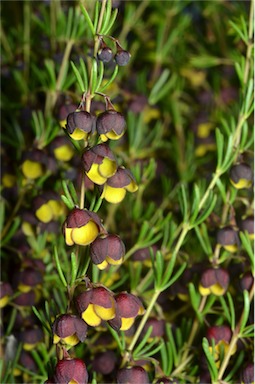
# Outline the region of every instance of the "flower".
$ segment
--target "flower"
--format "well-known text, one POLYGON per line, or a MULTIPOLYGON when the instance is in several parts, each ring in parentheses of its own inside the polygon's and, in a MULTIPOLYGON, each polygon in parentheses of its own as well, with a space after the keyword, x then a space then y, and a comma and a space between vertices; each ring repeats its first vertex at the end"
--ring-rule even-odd
MULTIPOLYGON (((220 362, 223 356, 227 353, 228 353, 229 348, 229 344, 231 340, 232 334, 231 329, 227 326, 223 325, 221 326, 211 326, 207 331, 207 332, 206 336, 210 344, 209 349, 214 358, 217 367, 221 366, 220 365, 220 362)), ((236 346, 231 351, 231 355, 235 353, 236 351, 236 346)))
POLYGON ((117 373, 117 384, 129 384, 133 383, 138 384, 148 384, 150 383, 148 375, 144 368, 143 368, 139 366, 132 366, 134 367, 129 367, 120 369, 117 373))
POLYGON ((17 337, 18 341, 22 342, 23 344, 23 349, 27 351, 30 351, 35 348, 36 345, 43 340, 43 336, 44 336, 42 329, 36 326, 34 327, 30 327, 23 329, 18 333, 17 337))
POLYGON ((60 216, 65 213, 65 208, 62 202, 57 194, 52 191, 48 191, 41 194, 43 195, 36 196, 33 202, 34 209, 36 218, 44 223, 47 223, 53 220, 58 218, 60 216))
POLYGON ((98 268, 102 270, 106 268, 109 264, 112 265, 119 265, 122 263, 125 252, 125 247, 122 241, 118 235, 108 234, 103 237, 99 237, 91 244, 90 249, 90 256, 93 263, 97 265, 98 268))
POLYGON ((132 294, 125 292, 121 292, 115 296, 116 303, 117 307, 116 312, 116 317, 108 323, 115 329, 119 329, 125 331, 131 328, 135 320, 138 315, 142 315, 144 312, 144 308, 139 298, 132 294))
POLYGON ((125 131, 126 126, 126 122, 123 115, 119 112, 116 111, 112 109, 110 109, 98 115, 96 122, 96 129, 100 137, 103 142, 107 141, 109 139, 113 140, 117 140, 122 137, 125 131))
POLYGON ((65 136, 58 136, 50 143, 49 148, 51 152, 57 160, 65 162, 69 161, 73 156, 74 154, 74 149, 69 139, 65 136))
POLYGON ((232 227, 230 226, 226 226, 226 227, 219 229, 216 236, 217 244, 219 244, 225 248, 223 249, 225 249, 230 252, 236 252, 240 243, 237 231, 232 227))
POLYGON ((242 369, 240 376, 240 380, 241 384, 249 384, 254 383, 254 363, 247 363, 242 369))
POLYGON ((113 371, 115 367, 117 362, 117 358, 114 352, 110 350, 109 350, 101 352, 97 353, 96 353, 92 362, 92 365, 93 371, 106 375, 110 374, 113 371))
POLYGON ((55 344, 59 343, 66 344, 72 346, 84 341, 86 337, 87 333, 87 324, 83 320, 78 317, 74 315, 68 314, 64 314, 57 317, 52 326, 53 334, 53 343, 55 344))
POLYGON ((123 66, 127 65, 129 61, 131 56, 129 52, 123 49, 117 41, 116 40, 116 45, 117 51, 114 57, 114 58, 116 62, 119 66, 123 66))
POLYGON ((91 135, 94 131, 94 118, 89 112, 80 110, 76 110, 67 116, 67 120, 66 129, 72 139, 77 140, 82 140, 82 139, 86 140, 90 133, 91 135))
POLYGON ((11 285, 7 282, 0 282, 0 308, 2 308, 6 306, 9 303, 11 295, 13 294, 13 291, 11 285))
POLYGON ((58 361, 57 365, 56 365, 54 374, 52 379, 49 379, 49 383, 54 382, 52 383, 65 384, 73 383, 78 384, 87 384, 88 382, 88 374, 87 369, 85 364, 81 359, 75 358, 68 358, 58 361))
POLYGON ((32 180, 36 179, 40 177, 44 174, 47 164, 47 157, 45 153, 41 150, 37 149, 33 149, 33 150, 26 152, 23 156, 21 167, 21 169, 25 177, 32 180))
POLYGON ((76 110, 76 105, 71 103, 67 103, 67 104, 62 105, 59 110, 58 115, 59 122, 61 127, 64 128, 66 127, 67 119, 67 117, 68 115, 76 110))
POLYGON ((202 275, 199 286, 199 291, 201 295, 206 296, 213 294, 217 296, 222 296, 226 291, 228 287, 229 283, 229 275, 227 271, 221 268, 215 269, 217 268, 207 268, 202 274, 202 275))
POLYGON ((138 187, 131 172, 123 167, 119 167, 116 172, 112 177, 108 178, 104 186, 102 191, 101 198, 105 198, 108 202, 116 204, 122 201, 126 195, 126 191, 133 192, 137 191, 138 187))
POLYGON ((252 240, 254 240, 254 216, 247 216, 246 218, 242 219, 239 225, 240 230, 243 232, 247 231, 248 233, 249 238, 252 240))
POLYGON ((230 181, 233 186, 237 189, 251 188, 253 177, 253 173, 251 168, 248 164, 244 163, 240 163, 235 165, 230 169, 230 181))
POLYGON ((101 220, 97 214, 91 211, 84 209, 74 208, 69 214, 66 219, 63 226, 63 231, 65 239, 67 245, 71 246, 75 244, 82 245, 87 245, 94 241, 99 234, 102 230, 101 220))
POLYGON ((95 287, 87 290, 78 295, 75 300, 77 309, 79 313, 82 318, 88 325, 93 326, 97 326, 101 324, 102 320, 108 321, 114 318, 116 313, 116 304, 113 295, 110 291, 103 287, 95 287))
POLYGON ((115 157, 113 153, 110 149, 106 144, 100 144, 85 151, 82 156, 83 164, 86 174, 90 180, 99 185, 104 184, 108 178, 113 176, 117 169, 117 165, 115 157))

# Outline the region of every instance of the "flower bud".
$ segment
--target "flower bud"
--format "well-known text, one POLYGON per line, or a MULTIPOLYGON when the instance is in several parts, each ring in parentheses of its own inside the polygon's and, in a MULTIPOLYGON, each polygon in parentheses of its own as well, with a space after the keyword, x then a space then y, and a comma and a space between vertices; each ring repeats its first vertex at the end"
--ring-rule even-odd
POLYGON ((102 230, 101 220, 97 214, 91 211, 84 209, 74 208, 67 217, 65 222, 63 226, 63 231, 65 239, 67 245, 71 246, 75 244, 82 245, 87 245, 94 241, 99 234, 102 230))
POLYGON ((56 344, 60 342, 68 345, 73 346, 77 344, 81 341, 82 343, 85 339, 87 334, 87 324, 81 319, 76 316, 68 314, 63 314, 58 317, 54 322, 52 327, 53 333, 53 343, 56 344))
POLYGON ((233 186, 237 189, 251 188, 252 184, 253 178, 253 173, 251 168, 248 164, 244 163, 240 163, 233 166, 230 171, 230 181, 233 186))
POLYGON ((73 156, 74 154, 74 148, 70 142, 70 140, 65 136, 58 136, 50 143, 49 148, 51 152, 57 160, 65 162, 69 161, 73 156))
POLYGON ((151 341, 155 339, 156 338, 160 338, 164 336, 165 332, 165 322, 163 319, 159 319, 152 317, 148 319, 141 333, 141 336, 144 337, 148 329, 148 328, 152 326, 152 330, 148 341, 151 341))
POLYGON ((137 191, 138 187, 131 172, 123 167, 119 167, 114 175, 108 179, 103 188, 103 192, 102 193, 101 198, 105 198, 110 203, 116 204, 122 201, 126 195, 126 191, 133 192, 137 191))
POLYGON ((114 352, 110 350, 105 351, 97 353, 94 357, 92 364, 93 371, 100 373, 104 375, 109 375, 115 368, 117 361, 117 360, 116 356, 114 352))
POLYGON ((16 274, 16 279, 17 289, 22 292, 26 293, 32 290, 39 289, 40 289, 42 285, 43 279, 41 272, 31 267, 28 267, 18 272, 17 276, 16 274))
POLYGON ((85 363, 80 359, 76 358, 71 358, 67 359, 59 360, 55 368, 55 372, 53 378, 53 383, 64 384, 74 383, 77 384, 87 384, 88 382, 88 374, 85 363))
POLYGON ((206 296, 212 294, 216 295, 217 296, 222 296, 226 291, 228 287, 229 283, 229 275, 227 271, 221 268, 215 269, 217 268, 209 268, 202 273, 202 275, 199 286, 199 291, 201 295, 206 296))
POLYGON ((6 306, 9 302, 10 300, 11 295, 12 297, 13 291, 11 285, 7 282, 0 282, 0 308, 2 308, 6 306))
POLYGON ((254 278, 252 273, 249 270, 240 277, 239 283, 241 291, 247 290, 248 292, 251 289, 254 282, 254 278))
POLYGON ((21 342, 23 343, 23 349, 27 351, 29 351, 35 348, 35 347, 39 342, 43 341, 43 337, 44 335, 42 329, 37 327, 31 327, 21 330, 17 336, 17 339, 21 342))
POLYGON ((129 61, 131 56, 129 52, 123 49, 122 48, 119 44, 120 43, 116 42, 117 51, 114 58, 118 66, 123 66, 127 65, 129 61))
MULTIPOLYGON (((232 334, 230 327, 222 325, 223 326, 213 326, 208 329, 207 332, 206 336, 208 340, 210 345, 212 345, 214 339, 214 347, 209 346, 209 348, 214 357, 215 362, 217 367, 221 366, 220 365, 220 360, 229 350, 229 344, 231 340, 232 334)), ((231 350, 231 355, 235 353, 236 351, 236 347, 231 350)))
POLYGON ((83 164, 86 174, 90 180, 99 185, 104 184, 108 178, 113 176, 117 169, 117 165, 115 157, 113 153, 110 149, 106 144, 100 144, 84 152, 82 156, 83 164))
POLYGON ((247 231, 250 239, 253 240, 254 240, 254 216, 249 216, 243 219, 242 219, 239 225, 240 230, 243 232, 247 231))
POLYGON ((103 40, 104 39, 101 39, 99 51, 98 50, 97 56, 99 60, 105 63, 107 63, 111 61, 113 57, 113 54, 111 48, 107 46, 103 40))
POLYGON ((93 263, 97 265, 98 268, 102 270, 106 268, 109 264, 112 265, 119 265, 122 263, 125 252, 125 247, 122 241, 119 236, 110 234, 103 237, 99 237, 91 244, 90 251, 90 255, 93 263))
POLYGON ((135 320, 138 315, 142 315, 144 312, 144 308, 141 302, 137 297, 132 294, 127 293, 123 292, 115 296, 116 303, 117 307, 116 312, 116 317, 108 323, 115 329, 119 329, 125 331, 131 328, 135 320))
POLYGON ((71 113, 67 116, 67 120, 66 129, 72 139, 76 140, 80 140, 84 139, 85 141, 88 137, 88 135, 94 132, 94 117, 89 113, 90 112, 77 110, 77 111, 71 113))
POLYGON ((96 129, 102 141, 106 141, 109 139, 113 140, 117 140, 122 137, 125 131, 126 126, 126 122, 123 115, 120 113, 112 109, 110 109, 98 115, 96 122, 96 129))
POLYGON ((31 307, 37 303, 38 298, 34 290, 31 290, 31 291, 23 293, 22 293, 13 300, 13 301, 17 306, 24 307, 31 307))
POLYGON ((114 299, 112 293, 103 287, 95 287, 97 288, 92 288, 80 294, 76 298, 76 306, 78 311, 80 315, 87 324, 92 326, 96 326, 100 325, 102 320, 108 321, 114 318, 116 313, 115 306, 116 308, 116 304, 114 299))
POLYGON ((230 252, 236 252, 240 243, 239 239, 238 234, 234 228, 230 226, 226 226, 226 227, 219 229, 216 236, 217 244, 219 244, 225 248, 223 249, 225 249, 230 252))
POLYGON ((66 128, 67 118, 68 115, 76 110, 76 105, 71 103, 69 103, 61 106, 58 113, 58 118, 60 125, 62 128, 66 128))
POLYGON ((242 370, 240 376, 240 380, 241 384, 250 384, 254 383, 254 364, 252 363, 248 363, 242 370))
POLYGON ((117 384, 148 384, 150 383, 148 375, 144 368, 143 368, 139 366, 132 366, 134 367, 129 367, 120 369, 117 373, 117 384))

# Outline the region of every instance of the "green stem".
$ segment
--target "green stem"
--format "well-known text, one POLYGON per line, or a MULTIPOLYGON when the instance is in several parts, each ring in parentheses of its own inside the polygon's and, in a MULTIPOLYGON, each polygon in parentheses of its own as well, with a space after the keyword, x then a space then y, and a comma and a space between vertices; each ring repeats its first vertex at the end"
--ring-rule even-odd
POLYGON ((129 346, 128 348, 128 352, 131 353, 137 341, 150 314, 161 292, 160 290, 156 290, 148 307, 137 329, 135 334, 132 339, 132 341, 129 346))
MULTIPOLYGON (((240 337, 239 330, 240 332, 240 326, 241 326, 244 315, 244 311, 243 311, 239 321, 234 331, 226 354, 225 355, 219 370, 218 375, 217 382, 216 382, 212 384, 216 384, 219 383, 222 379, 226 369, 229 365, 229 361, 234 352, 236 348, 236 345, 240 337)), ((254 284, 249 294, 250 304, 252 300, 254 295, 254 284)))

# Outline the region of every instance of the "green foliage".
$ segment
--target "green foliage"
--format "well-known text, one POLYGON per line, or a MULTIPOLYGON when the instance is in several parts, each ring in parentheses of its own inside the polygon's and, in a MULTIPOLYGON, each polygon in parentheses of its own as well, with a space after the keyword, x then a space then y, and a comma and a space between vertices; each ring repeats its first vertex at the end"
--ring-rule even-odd
POLYGON ((53 374, 57 361, 68 355, 80 358, 86 363, 91 383, 116 382, 116 372, 121 368, 136 365, 149 366, 150 382, 154 383, 164 375, 183 384, 201 382, 201 377, 210 375, 212 384, 239 382, 244 363, 251 361, 254 332, 252 321, 254 257, 252 234, 241 228, 240 221, 253 215, 253 188, 236 189, 230 182, 230 172, 233 165, 244 162, 252 168, 254 137, 252 127, 254 104, 253 16, 254 2, 124 1, 103 0, 63 2, 57 0, 49 2, 14 2, 12 11, 7 1, 2 6, 1 36, 2 70, 2 178, 0 210, 2 281, 12 286, 2 318, 4 353, 11 337, 15 337, 15 347, 10 358, 0 359, 1 382, 43 383, 53 374), (83 152, 102 142, 96 130, 84 140, 75 141, 59 124, 59 109, 69 103, 96 116, 107 110, 107 99, 126 120, 126 131, 121 139, 107 141, 119 165, 131 171, 139 189, 118 204, 112 205, 101 196, 103 186, 94 185, 85 174, 81 162, 83 152), (85 341, 71 348, 61 342, 53 345, 52 325, 57 316, 67 313, 79 316, 73 300, 81 290, 104 286, 114 296, 120 292, 128 292, 140 298, 145 310, 135 321, 130 331, 115 331, 106 320, 97 327, 89 327, 85 341), (67 214, 75 207, 88 210, 98 215, 102 226, 100 235, 117 234, 126 246, 122 265, 114 264, 101 271, 91 260, 90 246, 65 245, 63 222, 67 214), (201 278, 207 269, 225 270, 229 280, 224 293, 202 296, 201 278), (43 330, 43 338, 28 353, 34 364, 25 366, 20 360, 25 346, 18 341, 22 330, 34 326, 43 330), (211 326, 228 326, 232 334, 225 350, 206 337, 211 326), (99 353, 104 353, 105 349, 114 351, 116 358, 113 371, 106 376, 99 369, 93 370, 99 353), (48 206, 47 192, 57 193, 59 206, 53 220, 39 221, 38 208, 48 206), (238 233, 237 249, 233 251, 217 241, 218 229, 232 226, 238 233), (42 157, 28 167, 43 170, 32 180, 24 175, 23 163, 31 149, 41 150, 42 157), (31 288, 19 280, 27 267, 41 275, 42 281, 31 288), (70 159, 57 158, 54 146, 59 139, 66 140, 73 152, 70 159), (126 66, 117 65, 115 55, 120 46, 131 53, 131 59, 126 66), (106 64, 97 57, 102 39, 113 54, 112 60, 106 64), (32 306, 19 304, 19 298, 31 291, 36 292, 36 298, 32 306), (151 319, 164 322, 162 334, 154 337, 154 326, 145 327, 151 319), (35 202, 37 196, 43 197, 38 207, 35 202))

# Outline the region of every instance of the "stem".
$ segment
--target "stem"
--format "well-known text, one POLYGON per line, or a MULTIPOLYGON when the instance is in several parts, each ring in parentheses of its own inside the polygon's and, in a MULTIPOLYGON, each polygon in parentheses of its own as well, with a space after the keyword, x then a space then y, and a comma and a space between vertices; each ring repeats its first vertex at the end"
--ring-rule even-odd
POLYGON ((244 77, 243 79, 244 85, 246 85, 248 80, 250 68, 251 59, 253 43, 252 41, 253 35, 253 26, 254 8, 254 0, 251 0, 250 8, 249 21, 249 31, 248 38, 249 38, 247 50, 246 55, 246 60, 244 73, 244 77))
MULTIPOLYGON (((194 340, 196 335, 199 328, 200 323, 197 317, 194 322, 190 333, 189 338, 185 347, 185 350, 182 357, 177 369, 172 373, 173 376, 177 375, 176 374, 181 372, 183 367, 185 367, 187 362, 190 361, 191 357, 188 357, 190 349, 191 346, 194 340)), ((202 312, 206 303, 207 297, 208 296, 203 296, 201 300, 200 305, 198 309, 198 312, 202 312)))
POLYGON ((2 231, 2 232, 0 236, 0 240, 2 240, 8 231, 10 227, 13 222, 13 220, 20 207, 22 203, 24 198, 27 191, 27 189, 24 189, 21 193, 15 207, 14 208, 11 215, 10 215, 6 224, 2 231))
MULTIPOLYGON (((233 333, 229 346, 229 348, 223 360, 218 373, 217 383, 221 380, 224 374, 227 367, 228 367, 229 361, 236 347, 236 345, 240 336, 239 331, 240 331, 240 327, 243 319, 244 314, 244 310, 241 315, 240 319, 233 333)), ((251 303, 254 293, 254 284, 251 290, 249 297, 251 303)))
POLYGON ((136 343, 147 320, 154 306, 154 305, 158 298, 161 292, 160 290, 156 290, 148 307, 141 321, 131 342, 128 348, 128 351, 131 353, 136 343))

